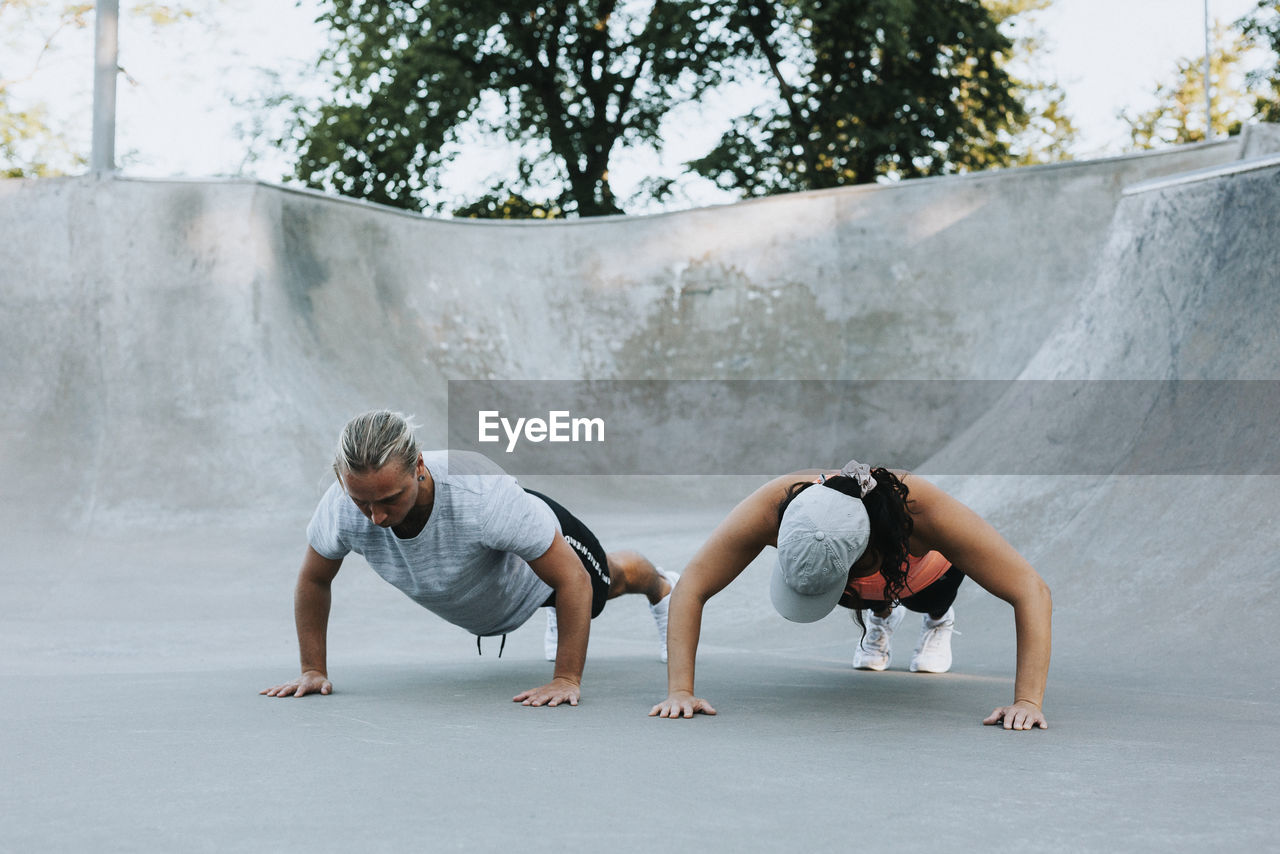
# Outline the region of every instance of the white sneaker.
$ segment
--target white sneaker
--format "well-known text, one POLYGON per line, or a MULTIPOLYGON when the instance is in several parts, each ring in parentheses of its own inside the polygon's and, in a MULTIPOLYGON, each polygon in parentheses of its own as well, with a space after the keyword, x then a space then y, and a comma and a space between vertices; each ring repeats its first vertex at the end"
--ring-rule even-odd
MULTIPOLYGON (((671 590, 667 595, 656 604, 650 604, 650 610, 657 628, 660 644, 660 660, 665 663, 668 659, 667 642, 667 632, 670 598, 671 590)), ((668 573, 660 568, 656 568, 659 575, 668 582, 673 590, 680 576, 675 573, 668 573)))
POLYGON ((544 636, 544 655, 546 660, 551 661, 555 661, 558 650, 558 627, 555 607, 548 607, 546 628, 544 636))
POLYGON ((870 610, 862 610, 861 614, 865 628, 865 633, 853 657, 853 665, 855 669, 882 671, 888 667, 892 655, 890 641, 892 633, 902 621, 905 615, 905 609, 895 607, 888 616, 883 619, 875 616, 870 610))
POLYGON ((954 609, 950 607, 941 619, 933 620, 926 613, 923 620, 920 640, 910 665, 910 670, 914 672, 945 673, 951 668, 952 662, 951 639, 953 633, 959 634, 954 629, 954 609))

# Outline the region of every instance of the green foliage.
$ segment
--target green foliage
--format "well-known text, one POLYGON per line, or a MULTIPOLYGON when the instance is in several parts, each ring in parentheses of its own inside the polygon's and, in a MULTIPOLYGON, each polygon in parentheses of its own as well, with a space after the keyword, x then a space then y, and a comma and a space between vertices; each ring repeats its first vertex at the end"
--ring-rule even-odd
POLYGON ((180 4, 155 2, 135 2, 130 9, 130 13, 135 16, 148 18, 152 27, 163 27, 180 23, 195 16, 195 11, 180 4))
POLYGON ((362 0, 355 2, 327 0, 320 18, 332 28, 332 41, 320 67, 334 78, 333 95, 320 105, 301 109, 293 142, 299 155, 295 175, 311 186, 409 209, 425 208, 431 191, 440 191, 442 172, 473 133, 497 133, 523 148, 527 167, 514 182, 517 195, 528 190, 535 176, 562 189, 553 205, 585 217, 622 211, 609 183, 610 157, 618 146, 659 145, 660 121, 674 104, 696 98, 718 83, 728 44, 712 36, 729 2, 605 0, 362 0))
MULTIPOLYGON (((321 103, 297 107, 295 129, 283 142, 297 153, 295 175, 310 186, 413 210, 440 208, 446 170, 474 138, 497 135, 518 147, 520 168, 486 195, 460 209, 468 215, 505 215, 524 210, 523 201, 551 186, 553 198, 529 209, 589 216, 622 212, 609 181, 610 158, 620 147, 661 146, 660 123, 674 106, 696 100, 729 78, 772 79, 779 98, 733 121, 715 149, 689 167, 722 187, 752 195, 864 182, 886 175, 907 177, 1063 158, 1075 134, 1057 87, 1015 80, 1004 67, 1012 54, 1036 49, 1030 38, 1013 43, 1000 25, 1050 5, 1052 0, 780 0, 761 2, 669 0, 364 0, 326 0, 320 19, 331 28, 331 44, 319 66, 333 80, 331 94, 321 103)), ((656 196, 671 190, 672 181, 654 178, 644 188, 656 196)))
POLYGON ((1013 138, 1027 126, 1028 116, 1015 82, 1004 68, 1014 43, 998 29, 1003 17, 1044 4, 1014 0, 993 11, 977 0, 789 0, 777 3, 743 2, 731 21, 750 49, 750 58, 762 64, 777 86, 778 100, 736 120, 711 153, 689 165, 724 188, 757 195, 871 182, 881 176, 914 177, 1014 163, 1013 138))
POLYGON ((1280 122, 1280 0, 1259 0, 1255 9, 1237 23, 1249 45, 1268 51, 1270 60, 1265 67, 1253 70, 1248 76, 1249 87, 1254 97, 1254 114, 1259 120, 1269 122, 1280 122))
POLYGON ((1009 74, 1013 94, 1025 108, 1025 119, 1020 123, 1015 122, 1006 130, 1009 140, 1009 158, 990 163, 990 167, 1009 166, 1023 166, 1070 160, 1080 132, 1066 109, 1066 94, 1057 83, 1040 79, 1041 73, 1037 67, 1037 61, 1043 51, 1043 34, 1037 25, 1036 13, 1052 7, 1054 0, 983 0, 983 4, 1002 28, 1010 27, 1016 31, 1010 56, 1002 66, 1009 74))
MULTIPOLYGON (((1131 114, 1122 110, 1119 117, 1129 125, 1132 147, 1137 150, 1151 149, 1165 145, 1199 142, 1206 139, 1206 105, 1203 57, 1179 59, 1172 80, 1157 85, 1154 91, 1156 103, 1150 110, 1131 114)), ((1220 23, 1215 25, 1210 56, 1210 73, 1213 84, 1212 93, 1211 125, 1214 136, 1221 137, 1237 133, 1253 111, 1252 99, 1245 86, 1244 66, 1248 42, 1240 33, 1233 33, 1220 23)))
MULTIPOLYGON (((1229 27, 1220 23, 1215 24, 1210 57, 1212 92, 1211 127, 1216 136, 1235 134, 1248 121, 1280 122, 1280 0, 1258 0, 1254 9, 1229 27)), ((1201 141, 1205 139, 1205 103, 1203 57, 1180 59, 1169 81, 1158 84, 1154 91, 1156 103, 1150 110, 1132 115, 1121 113, 1121 117, 1129 124, 1134 149, 1148 149, 1161 145, 1201 141)))
POLYGON ((1025 166, 1071 160, 1080 132, 1065 107, 1066 94, 1058 85, 1040 82, 1019 84, 1018 90, 1027 109, 1024 122, 1012 132, 1012 141, 1009 147, 1009 156, 1004 162, 992 163, 991 167, 1004 166, 1025 166))
MULTIPOLYGON (((50 3, 45 0, 0 0, 0 84, 0 177, 42 177, 62 174, 85 165, 88 158, 69 141, 67 132, 53 117, 47 103, 22 97, 23 85, 39 76, 44 59, 55 51, 66 32, 88 29, 93 25, 95 4, 91 2, 66 2, 50 3), (25 67, 14 67, 13 63, 25 53, 32 57, 25 67)), ((136 2, 123 7, 122 14, 144 18, 154 27, 164 27, 193 17, 193 11, 184 3, 136 2)), ((89 80, 89 68, 84 78, 89 80)))
POLYGON ((503 185, 497 185, 483 196, 453 211, 453 216, 460 218, 485 219, 564 219, 564 213, 556 203, 533 201, 503 185))
POLYGON ((62 164, 83 164, 84 160, 69 149, 63 138, 50 127, 45 107, 39 104, 26 109, 11 107, 5 89, 0 86, 0 178, 42 177, 62 174, 62 164))
POLYGON ((37 0, 0 0, 0 29, 4 34, 0 48, 0 178, 37 177, 60 174, 67 168, 84 163, 84 158, 76 156, 50 117, 47 105, 38 101, 28 102, 21 98, 22 86, 37 74, 42 61, 53 48, 58 36, 65 30, 83 28, 91 22, 93 3, 63 3, 54 8, 37 0), (34 50, 34 57, 24 66, 18 66, 23 38, 31 42, 29 54, 34 50), (31 37, 38 33, 38 41, 31 37))

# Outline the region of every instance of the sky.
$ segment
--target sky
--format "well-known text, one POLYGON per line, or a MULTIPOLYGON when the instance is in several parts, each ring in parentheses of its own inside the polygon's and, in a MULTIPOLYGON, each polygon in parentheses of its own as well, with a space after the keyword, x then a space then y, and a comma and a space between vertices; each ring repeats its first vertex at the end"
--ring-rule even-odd
MULTIPOLYGON (((137 18, 121 17, 120 62, 125 71, 118 88, 117 153, 124 174, 149 177, 246 175, 278 181, 289 165, 266 144, 273 127, 256 128, 252 101, 283 91, 319 94, 324 87, 313 66, 327 33, 314 22, 317 0, 188 0, 199 14, 185 23, 157 29, 137 18)), ((1076 157, 1095 157, 1121 153, 1129 139, 1117 114, 1122 109, 1137 111, 1152 104, 1155 84, 1171 77, 1178 58, 1202 56, 1204 0, 1058 0, 1035 20, 1043 34, 1037 73, 1066 90, 1066 107, 1081 131, 1076 157)), ((92 27, 85 31, 63 32, 36 66, 33 39, 9 36, 10 45, 26 43, 27 53, 12 53, 0 66, 0 75, 14 77, 13 68, 36 70, 18 92, 47 102, 67 136, 87 152, 91 121, 92 27)), ((721 102, 687 108, 670 120, 663 155, 617 155, 611 178, 623 197, 646 176, 678 173, 680 164, 709 150, 722 128, 714 119, 749 103, 749 94, 729 92, 721 102)), ((461 159, 449 187, 460 195, 485 189, 509 156, 504 147, 474 141, 461 159)), ((667 203, 670 209, 731 200, 705 182, 695 182, 667 203)), ((1254 8, 1256 0, 1209 0, 1210 16, 1229 23, 1254 8)))

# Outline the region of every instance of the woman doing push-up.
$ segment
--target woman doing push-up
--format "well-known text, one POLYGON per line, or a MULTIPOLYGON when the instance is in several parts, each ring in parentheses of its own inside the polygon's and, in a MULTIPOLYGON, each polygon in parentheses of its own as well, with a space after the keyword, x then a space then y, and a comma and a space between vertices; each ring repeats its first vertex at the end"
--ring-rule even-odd
POLYGON ((668 697, 650 710, 650 716, 691 718, 695 713, 716 714, 710 703, 694 694, 694 670, 703 609, 708 600, 734 580, 769 545, 779 550, 769 589, 774 606, 787 620, 815 622, 839 605, 849 608, 864 630, 852 662, 858 669, 883 670, 890 664, 890 637, 907 609, 923 613, 923 633, 910 670, 943 673, 951 667, 950 639, 957 588, 966 576, 1013 606, 1017 640, 1016 672, 1012 703, 995 707, 983 723, 1018 730, 1048 727, 1042 708, 1050 657, 1052 605, 1049 588, 1029 563, 979 515, 920 476, 850 462, 841 471, 817 470, 797 472, 771 480, 738 504, 695 555, 670 596, 668 633, 668 697))

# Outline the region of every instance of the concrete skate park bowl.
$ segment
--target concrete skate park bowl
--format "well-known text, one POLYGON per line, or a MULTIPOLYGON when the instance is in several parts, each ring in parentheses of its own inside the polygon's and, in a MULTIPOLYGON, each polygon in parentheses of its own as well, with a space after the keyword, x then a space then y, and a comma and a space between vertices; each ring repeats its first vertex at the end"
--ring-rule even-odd
MULTIPOLYGON (((6 770, 0 850, 601 850, 843 850, 862 843, 893 851, 1273 851, 1280 744, 1280 667, 1276 662, 1280 489, 1270 420, 1239 401, 1240 382, 1265 402, 1280 372, 1280 133, 1262 126, 1238 139, 1131 157, 789 196, 685 213, 562 223, 440 221, 256 182, 72 178, 0 182, 1 507, 7 540, 0 566, 0 766, 6 770), (905 672, 915 630, 904 624, 889 672, 852 671, 855 627, 840 613, 807 627, 785 623, 767 603, 771 549, 707 606, 697 686, 721 714, 673 723, 645 715, 666 692, 647 609, 620 598, 594 623, 581 707, 532 710, 507 698, 546 679, 540 616, 509 638, 504 655, 411 604, 352 557, 336 580, 329 636, 333 696, 273 701, 257 694, 297 669, 290 599, 308 516, 325 485, 336 432, 352 413, 379 405, 417 413, 426 445, 445 444, 451 380, 824 381, 883 384, 895 406, 844 409, 825 446, 795 466, 838 465, 852 455, 928 475, 987 517, 1038 569, 1055 592, 1055 646, 1043 732, 1011 733, 980 726, 982 716, 1011 699, 1015 639, 1010 608, 968 581, 959 593, 954 670, 939 676, 905 672), (1132 383, 1148 425, 1168 410, 1167 383, 1223 383, 1233 405, 1200 401, 1187 416, 1206 435, 1244 436, 1209 466, 1192 452, 1154 455, 1088 393, 1053 423, 1047 442, 1027 439, 1024 389, 1057 382, 1132 383), (992 441, 1048 463, 1004 471, 974 467, 992 441), (1099 466, 1053 450, 1099 430, 1110 438, 1099 466)), ((575 509, 610 548, 634 547, 677 572, 728 509, 768 474, 731 455, 712 473, 521 476, 575 509)))

